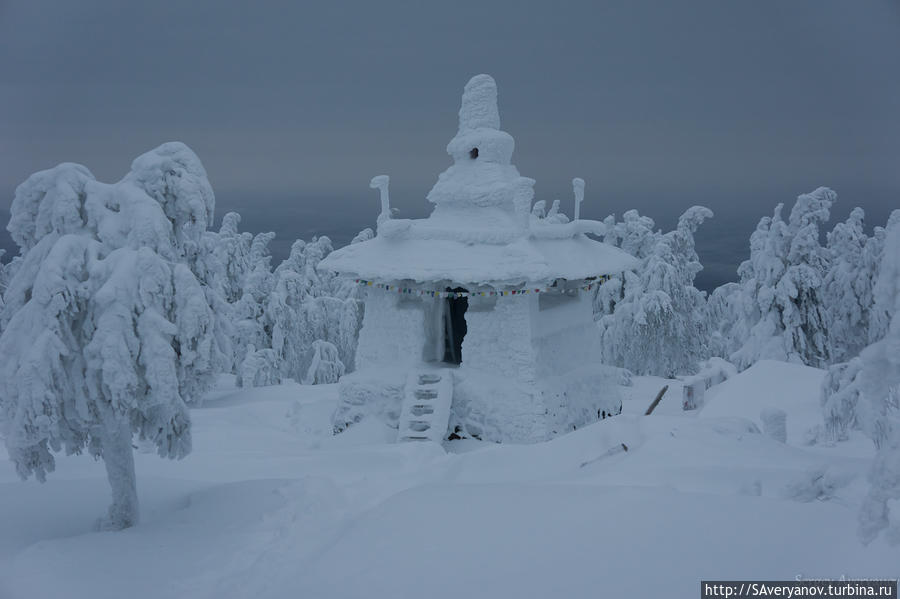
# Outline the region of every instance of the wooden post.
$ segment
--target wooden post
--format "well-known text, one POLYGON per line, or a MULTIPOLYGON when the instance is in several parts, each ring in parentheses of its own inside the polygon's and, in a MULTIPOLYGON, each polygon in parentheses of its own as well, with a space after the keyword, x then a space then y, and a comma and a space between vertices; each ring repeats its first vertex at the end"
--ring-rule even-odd
POLYGON ((668 385, 665 385, 660 391, 645 413, 645 416, 651 415, 654 410, 660 402, 663 396, 668 389, 668 385))

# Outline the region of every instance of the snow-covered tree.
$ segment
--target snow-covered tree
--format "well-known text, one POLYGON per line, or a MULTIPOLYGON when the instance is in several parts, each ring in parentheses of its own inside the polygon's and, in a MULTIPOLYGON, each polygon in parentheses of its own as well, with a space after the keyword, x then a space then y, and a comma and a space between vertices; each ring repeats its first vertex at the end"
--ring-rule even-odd
POLYGON ((348 370, 352 370, 355 362, 356 343, 361 325, 363 305, 359 297, 358 286, 319 269, 318 265, 331 250, 331 242, 326 236, 308 242, 298 241, 292 246, 291 255, 275 270, 275 282, 266 310, 266 317, 271 326, 271 346, 279 357, 282 375, 300 381, 309 380, 307 374, 316 354, 315 341, 324 341, 334 346, 341 364, 348 370))
MULTIPOLYGON (((851 303, 858 302, 860 309, 846 310, 838 314, 860 313, 859 321, 864 322, 867 330, 859 333, 859 337, 867 340, 870 344, 882 340, 887 334, 894 308, 889 299, 890 293, 874 293, 880 280, 883 288, 889 278, 891 271, 886 271, 885 279, 880 276, 882 263, 888 266, 889 262, 884 260, 884 248, 886 240, 886 230, 882 227, 875 227, 875 234, 861 242, 855 268, 851 269, 845 260, 835 254, 827 280, 842 281, 862 292, 855 292, 851 289, 842 290, 850 295, 851 303), (854 271, 854 275, 849 274, 850 269, 854 271), (859 277, 854 276, 856 272, 860 273, 859 277)), ((835 440, 845 439, 848 429, 861 428, 861 419, 858 414, 859 400, 863 393, 862 373, 863 363, 860 357, 852 357, 860 353, 860 348, 843 349, 834 341, 835 353, 851 360, 830 365, 822 386, 821 397, 826 428, 835 440)), ((844 324, 832 322, 832 328, 840 332, 844 324)), ((833 337, 840 338, 839 334, 832 333, 833 337)), ((830 296, 838 295, 837 291, 830 296)))
POLYGON ((238 232, 241 216, 235 212, 225 214, 218 232, 207 231, 205 238, 207 269, 209 273, 210 285, 214 285, 228 304, 234 304, 242 297, 246 276, 251 270, 251 248, 254 236, 248 232, 238 232))
POLYGON ((254 387, 274 385, 281 382, 278 355, 270 348, 256 349, 251 343, 246 349, 246 355, 240 366, 238 374, 238 385, 244 387, 254 387))
POLYGON ((653 221, 630 210, 625 216, 625 221, 617 226, 616 238, 624 249, 628 247, 632 254, 643 259, 637 273, 626 273, 622 285, 613 280, 601 285, 595 302, 601 315, 598 321, 603 337, 604 359, 609 363, 626 368, 635 373, 668 376, 695 372, 699 361, 708 356, 705 296, 693 286, 694 277, 702 268, 695 250, 693 236, 700 224, 713 213, 706 208, 694 206, 682 215, 675 230, 663 235, 652 233, 653 221))
POLYGON ((872 439, 878 451, 869 477, 871 485, 860 512, 860 535, 864 542, 871 542, 882 530, 888 530, 888 539, 900 544, 900 521, 895 515, 892 523, 888 501, 900 499, 900 209, 891 214, 886 231, 882 261, 874 291, 876 308, 886 315, 888 322, 884 337, 864 349, 860 357, 862 365, 860 377, 862 391, 857 412, 861 429, 872 439))
POLYGON ((234 363, 239 375, 250 345, 257 349, 269 348, 271 344, 271 328, 265 317, 265 311, 274 282, 271 266, 271 255, 267 246, 276 235, 271 232, 257 234, 253 237, 248 255, 248 269, 244 275, 240 299, 232 305, 232 315, 234 322, 234 335, 233 339, 234 363))
MULTIPOLYGON (((617 240, 616 244, 623 250, 639 259, 644 259, 651 254, 657 242, 658 233, 654 233, 654 222, 650 217, 640 215, 637 210, 629 210, 623 214, 623 222, 615 224, 612 230, 617 240)), ((612 240, 608 236, 603 239, 608 242, 612 240)))
POLYGON ((857 416, 857 411, 862 390, 862 386, 860 374, 862 370, 862 360, 857 357, 849 361, 836 364, 829 367, 821 387, 820 396, 826 430, 831 440, 836 441, 847 439, 848 431, 859 427, 857 416))
POLYGON ((867 259, 865 252, 868 239, 864 231, 864 211, 856 207, 845 222, 836 224, 827 237, 830 266, 824 278, 822 300, 826 309, 831 360, 842 362, 858 354, 868 342, 869 319, 873 301, 872 287, 876 276, 874 262, 867 259))
POLYGON ((276 269, 274 285, 266 306, 266 318, 271 324, 271 345, 276 356, 282 373, 287 377, 301 382, 305 373, 304 367, 307 353, 312 342, 312 332, 306 327, 301 314, 304 310, 304 303, 310 296, 311 287, 310 281, 301 274, 304 270, 306 242, 299 240, 292 245, 290 256, 276 269))
POLYGON ((344 365, 339 358, 337 347, 330 343, 319 339, 313 342, 312 349, 312 358, 306 375, 303 381, 304 384, 325 384, 336 383, 345 371, 344 365))
MULTIPOLYGON (((337 348, 338 360, 346 370, 353 370, 357 339, 362 320, 363 305, 359 285, 319 268, 319 262, 333 250, 329 237, 315 237, 310 241, 297 240, 292 246, 290 255, 272 272, 267 246, 273 237, 271 233, 256 235, 245 252, 238 249, 245 241, 237 242, 230 231, 236 230, 236 218, 232 218, 225 240, 214 243, 218 248, 226 245, 232 249, 220 253, 232 256, 246 256, 240 297, 229 307, 235 324, 233 341, 237 379, 239 385, 273 384, 277 379, 292 378, 301 382, 308 379, 307 374, 316 354, 314 344, 320 340, 337 348), (274 363, 278 376, 268 373, 274 363)), ((358 243, 372 238, 374 234, 369 228, 359 233, 351 243, 358 243)))
POLYGON ((116 529, 132 525, 139 519, 131 437, 155 444, 160 457, 182 458, 191 449, 189 403, 204 391, 222 354, 215 331, 216 319, 207 300, 207 291, 194 272, 204 230, 212 217, 215 198, 198 157, 182 143, 168 143, 134 160, 130 174, 114 185, 100 183, 82 166, 67 163, 35 174, 17 188, 8 229, 20 248, 21 259, 5 292, 2 318, 7 325, 0 336, 0 432, 20 476, 44 479, 55 467, 53 452, 79 453, 86 451, 105 462, 113 500, 104 526, 116 529))
POLYGON ((876 279, 884 238, 884 229, 877 228, 875 237, 868 239, 863 230, 864 212, 856 207, 845 222, 838 223, 827 236, 830 265, 824 280, 823 298, 828 320, 828 334, 831 358, 838 363, 829 366, 820 394, 826 430, 832 441, 846 439, 849 430, 859 427, 857 412, 862 391, 862 360, 856 357, 869 341, 874 303, 873 285, 876 279))
MULTIPOLYGON (((655 222, 650 218, 641 215, 635 210, 629 210, 623 214, 623 221, 617 223, 612 215, 603 220, 607 230, 603 236, 603 242, 620 248, 639 259, 644 260, 650 255, 658 241, 660 234, 653 231, 655 222)), ((617 303, 625 298, 625 278, 623 274, 613 277, 598 288, 594 301, 594 307, 595 319, 599 319, 606 315, 612 314, 617 303)))
MULTIPOLYGON (((887 232, 885 228, 876 226, 873 234, 867 241, 863 251, 863 269, 867 272, 874 273, 873 280, 876 284, 881 277, 881 268, 884 261, 884 254, 887 237, 887 232)), ((870 344, 884 338, 887 332, 891 317, 890 307, 883 297, 880 302, 873 287, 872 304, 868 322, 869 323, 868 340, 870 344)), ((891 218, 894 218, 892 213, 891 218)))
POLYGON ((777 206, 772 217, 764 217, 751 237, 751 256, 739 268, 742 296, 737 303, 743 310, 734 328, 742 337, 742 345, 731 357, 740 368, 745 368, 761 359, 775 359, 823 367, 829 360, 829 345, 827 337, 827 317, 823 303, 823 281, 828 268, 828 254, 819 242, 819 226, 828 220, 831 206, 837 195, 828 188, 819 188, 813 192, 799 196, 786 223, 781 216, 783 205, 777 206))
MULTIPOLYGON (((2 259, 6 252, 4 249, 0 249, 0 313, 3 309, 3 294, 5 291, 8 284, 9 277, 8 268, 8 264, 2 262, 2 259)), ((2 323, 0 323, 0 332, 2 332, 2 323)))
POLYGON ((724 357, 731 356, 740 346, 739 340, 743 337, 738 333, 738 329, 740 321, 739 317, 744 309, 741 304, 742 297, 740 284, 733 282, 729 282, 715 289, 708 299, 706 312, 710 331, 709 344, 710 355, 724 357))
POLYGON ((877 451, 869 476, 870 488, 859 513, 860 538, 867 544, 886 529, 889 541, 900 544, 900 521, 891 518, 890 501, 900 499, 900 209, 892 213, 886 229, 876 228, 875 235, 867 241, 863 249, 862 268, 878 274, 872 289, 873 303, 869 320, 869 337, 872 343, 863 349, 859 357, 830 367, 822 387, 822 401, 826 427, 836 440, 844 438, 848 429, 857 427, 873 440, 877 451), (868 265, 877 255, 879 264, 875 269, 868 265))
POLYGON ((683 344, 691 358, 696 360, 709 357, 708 340, 710 336, 710 328, 706 311, 707 301, 706 295, 694 286, 695 277, 703 268, 695 248, 694 236, 700 225, 707 219, 713 217, 713 212, 704 206, 693 206, 680 216, 676 229, 665 235, 672 248, 674 264, 680 284, 673 284, 672 294, 676 307, 684 316, 690 337, 683 339, 683 344))

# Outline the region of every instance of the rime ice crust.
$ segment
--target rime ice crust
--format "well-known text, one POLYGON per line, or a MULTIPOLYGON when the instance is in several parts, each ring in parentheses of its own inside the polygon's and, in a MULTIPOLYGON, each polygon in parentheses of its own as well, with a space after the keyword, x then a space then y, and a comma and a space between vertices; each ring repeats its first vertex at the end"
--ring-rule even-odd
MULTIPOLYGON (((334 251, 319 265, 356 278, 396 284, 401 293, 367 285, 366 302, 357 355, 357 370, 341 379, 340 403, 332 421, 337 432, 367 417, 377 417, 396 429, 418 399, 408 382, 436 370, 453 381, 448 422, 435 425, 460 435, 501 442, 536 442, 619 412, 622 408, 611 374, 600 365, 600 338, 593 321, 592 295, 576 291, 589 278, 634 269, 637 260, 619 249, 587 237, 585 233, 603 234, 607 227, 601 222, 565 218, 556 202, 547 217, 532 209, 534 180, 521 175, 511 161, 515 140, 500 128, 496 83, 489 75, 478 75, 467 83, 462 98, 458 131, 446 148, 454 163, 439 176, 427 198, 435 207, 426 219, 393 219, 385 214, 387 180, 382 187, 382 209, 376 237, 334 251), (462 310, 465 329, 456 328, 459 305, 427 293, 403 293, 409 290, 431 291, 462 287, 472 291, 523 286, 555 287, 552 293, 470 297, 462 310), (447 358, 447 346, 460 339, 460 347, 447 358)), ((575 179, 576 199, 583 197, 583 181, 575 179)))
MULTIPOLYGON (((484 284, 499 287, 527 282, 543 285, 558 278, 576 280, 595 275, 616 273, 633 267, 633 259, 616 248, 598 243, 579 234, 579 238, 563 240, 538 240, 520 239, 513 243, 487 244, 435 237, 400 241, 377 237, 373 240, 336 250, 324 260, 325 267, 364 279, 382 281, 409 280, 423 282, 455 281, 461 284, 484 284)), ((500 235, 499 231, 477 229, 471 232, 473 237, 480 232, 500 235)))
MULTIPOLYGON (((448 144, 447 151, 453 158, 456 164, 473 164, 494 163, 509 166, 515 142, 510 134, 500 130, 500 120, 497 99, 497 87, 492 77, 482 74, 472 78, 465 87, 459 113, 459 125, 457 134, 448 144), (471 153, 477 147, 477 158, 473 159, 471 153)), ((518 177, 518 172, 513 168, 507 172, 513 177, 518 177)))
POLYGON ((486 74, 480 74, 471 78, 464 88, 459 116, 459 128, 460 132, 468 130, 485 128, 500 129, 500 119, 497 98, 497 87, 493 78, 486 74))
POLYGON ((531 215, 534 180, 521 175, 511 161, 515 144, 512 136, 500 129, 496 82, 488 75, 476 75, 465 85, 459 113, 459 129, 446 148, 455 162, 440 175, 426 198, 436 206, 427 219, 394 219, 378 217, 378 235, 373 239, 337 250, 325 259, 323 266, 344 274, 366 279, 428 281, 452 280, 462 284, 485 284, 548 283, 558 278, 579 279, 631 270, 637 264, 633 257, 612 246, 587 238, 583 233, 602 233, 604 225, 595 221, 550 222, 531 215))
POLYGON ((440 175, 437 182, 426 198, 437 206, 432 217, 440 219, 445 213, 456 211, 446 209, 496 208, 505 213, 508 221, 503 225, 512 228, 527 228, 527 220, 523 218, 516 219, 517 212, 525 209, 533 197, 534 180, 520 176, 511 159, 515 144, 511 135, 499 129, 500 125, 496 84, 489 75, 478 75, 470 80, 463 93, 459 117, 458 134, 448 143, 447 150, 455 163, 440 175))

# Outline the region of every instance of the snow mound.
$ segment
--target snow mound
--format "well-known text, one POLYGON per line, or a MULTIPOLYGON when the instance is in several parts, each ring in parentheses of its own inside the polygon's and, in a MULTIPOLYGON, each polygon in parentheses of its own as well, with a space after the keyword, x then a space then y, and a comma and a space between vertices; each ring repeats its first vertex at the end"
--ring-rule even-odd
POLYGON ((726 416, 739 416, 755 422, 762 428, 761 414, 774 407, 787 413, 787 444, 802 445, 804 434, 813 424, 821 422, 821 410, 819 402, 819 391, 825 372, 819 369, 780 361, 763 360, 721 384, 710 388, 706 396, 707 403, 700 413, 700 418, 716 418, 726 416))

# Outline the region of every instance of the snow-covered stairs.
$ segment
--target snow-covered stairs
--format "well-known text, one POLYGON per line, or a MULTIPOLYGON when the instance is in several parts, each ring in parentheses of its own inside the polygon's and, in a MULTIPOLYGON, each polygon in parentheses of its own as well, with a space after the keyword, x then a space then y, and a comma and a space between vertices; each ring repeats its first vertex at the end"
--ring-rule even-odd
POLYGON ((453 389, 451 372, 447 369, 412 370, 407 381, 404 398, 399 419, 398 441, 434 441, 440 444, 446 438, 449 421, 453 389))

